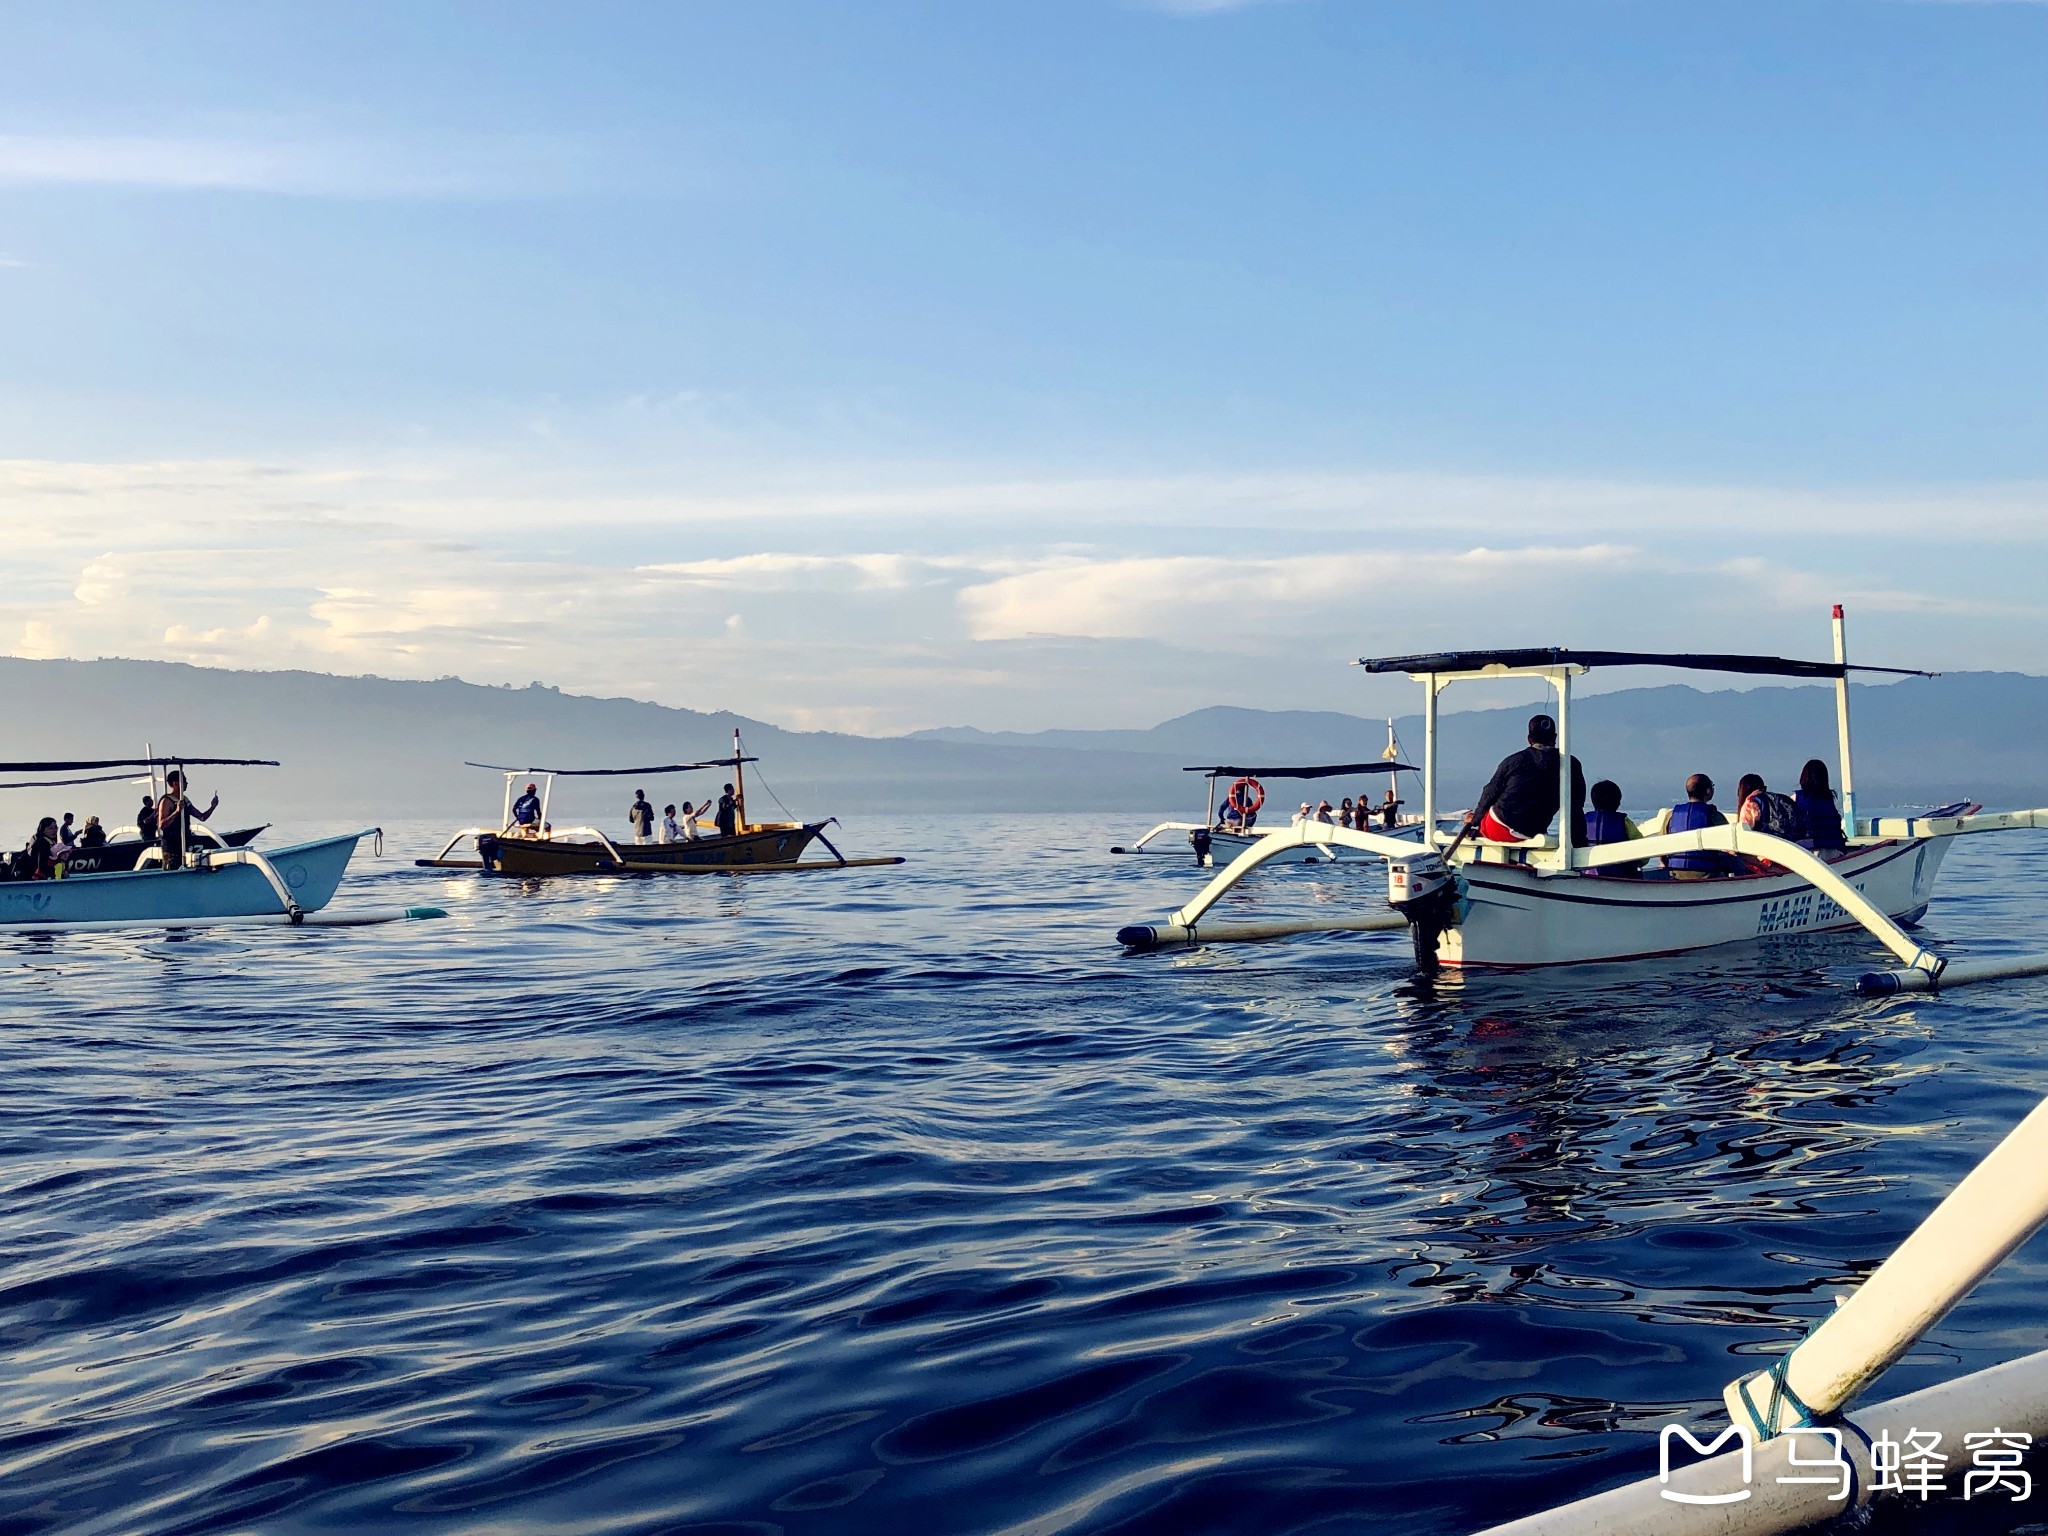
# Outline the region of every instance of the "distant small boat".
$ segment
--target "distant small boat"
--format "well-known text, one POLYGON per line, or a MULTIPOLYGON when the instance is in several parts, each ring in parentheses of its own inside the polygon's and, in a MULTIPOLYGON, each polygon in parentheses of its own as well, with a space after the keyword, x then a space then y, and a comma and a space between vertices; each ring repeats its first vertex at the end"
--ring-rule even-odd
POLYGON ((902 863, 900 858, 848 860, 824 834, 832 820, 753 822, 746 815, 744 765, 759 760, 745 753, 738 731, 734 732, 734 753, 728 758, 620 769, 513 768, 479 763, 465 764, 502 773, 505 779, 502 819, 497 827, 471 826, 455 833, 436 857, 414 861, 423 868, 465 868, 518 877, 548 877, 585 874, 736 873, 902 863), (547 817, 555 779, 583 777, 650 777, 728 768, 734 772, 735 831, 665 842, 624 841, 590 825, 554 828, 547 817), (518 781, 529 778, 539 786, 538 822, 516 823, 513 794, 518 781), (832 861, 802 862, 802 855, 816 841, 833 855, 832 861), (475 860, 452 857, 466 840, 476 848, 475 860))
MULTIPOLYGON (((1419 771, 1402 759, 1392 720, 1388 721, 1388 743, 1378 761, 1296 766, 1203 765, 1184 768, 1182 772, 1203 774, 1207 781, 1207 808, 1203 824, 1172 821, 1157 824, 1130 846, 1112 846, 1111 854, 1173 853, 1183 846, 1191 849, 1199 867, 1228 862, 1274 833, 1288 831, 1293 821, 1283 809, 1262 829, 1255 820, 1266 802, 1265 780, 1310 780, 1387 775, 1389 784, 1398 784, 1397 773, 1419 771), (1230 780, 1219 809, 1218 784, 1230 780), (1182 837, 1164 841, 1171 833, 1182 833, 1182 837)), ((1366 806, 1373 826, 1397 836, 1419 835, 1421 817, 1400 815, 1397 807, 1406 802, 1396 799, 1393 820, 1386 819, 1383 803, 1366 806)), ((1379 855, 1335 845, 1308 845, 1300 856, 1305 863, 1342 859, 1379 859, 1379 855)))

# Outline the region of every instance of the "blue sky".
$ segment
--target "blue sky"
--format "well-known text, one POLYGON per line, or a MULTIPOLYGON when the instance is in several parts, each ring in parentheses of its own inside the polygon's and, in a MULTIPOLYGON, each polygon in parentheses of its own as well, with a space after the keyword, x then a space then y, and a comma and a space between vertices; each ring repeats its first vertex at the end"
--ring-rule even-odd
POLYGON ((2048 671, 2048 5, 2028 0, 1508 3, 753 0, 743 5, 3 6, 12 82, 0 108, 0 454, 20 571, 0 600, 0 644, 23 654, 114 654, 562 685, 854 728, 1140 723, 1207 702, 1389 708, 1343 660, 1365 652, 1496 642, 1816 649, 1829 600, 1849 600, 1868 656, 2048 671))

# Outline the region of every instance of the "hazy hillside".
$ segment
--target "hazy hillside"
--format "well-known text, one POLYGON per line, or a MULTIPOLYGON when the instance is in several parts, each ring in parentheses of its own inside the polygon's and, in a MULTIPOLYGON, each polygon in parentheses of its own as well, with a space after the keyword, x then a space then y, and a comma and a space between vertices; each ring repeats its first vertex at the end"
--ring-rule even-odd
MULTIPOLYGON (((461 766, 465 760, 559 766, 631 766, 718 755, 728 750, 735 717, 553 691, 290 673, 229 672, 166 663, 0 660, 0 755, 12 759, 122 756, 151 742, 186 753, 278 757, 282 770, 220 770, 201 785, 222 790, 236 819, 433 816, 459 823, 495 818, 502 786, 497 775, 461 766)), ((957 729, 886 739, 791 731, 738 719, 764 778, 793 809, 807 816, 897 810, 1184 812, 1199 801, 1201 783, 1177 770, 1202 761, 1340 761, 1376 758, 1386 738, 1384 721, 1335 713, 1208 708, 1144 730, 989 733, 957 729)), ((1917 804, 1969 793, 1993 804, 2048 804, 2048 679, 2020 674, 1961 674, 1854 690, 1863 803, 1917 804)), ((1834 758, 1832 694, 1815 686, 1716 693, 1670 685, 1583 698, 1574 714, 1574 745, 1592 777, 1615 777, 1636 808, 1668 801, 1688 771, 1704 768, 1727 786, 1749 769, 1788 784, 1807 755, 1834 758)), ((1467 803, 1493 762, 1518 743, 1527 707, 1446 716, 1443 748, 1450 806, 1467 803)), ((49 808, 126 816, 130 791, 119 784, 65 792, 15 791, 0 806, 0 834, 49 808)), ((557 819, 620 821, 633 783, 600 779, 564 789, 557 819)), ((717 789, 713 776, 649 780, 656 803, 717 789)), ((1421 749, 1419 718, 1397 722, 1410 753, 1421 749)), ((1335 795, 1369 786, 1328 785, 1335 795)))

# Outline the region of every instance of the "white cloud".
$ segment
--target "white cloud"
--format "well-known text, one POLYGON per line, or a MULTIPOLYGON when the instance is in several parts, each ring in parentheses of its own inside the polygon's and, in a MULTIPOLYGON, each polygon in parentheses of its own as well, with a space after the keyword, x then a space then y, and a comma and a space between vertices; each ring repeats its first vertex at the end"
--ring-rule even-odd
POLYGON ((1410 609, 1418 600, 1435 603, 1463 592, 1535 587, 1570 597, 1586 577, 1610 574, 1641 565, 1637 552, 1620 546, 1596 545, 1574 548, 1532 547, 1405 552, 1355 548, 1286 558, 1157 556, 1096 561, 1071 560, 964 589, 958 597, 974 639, 1014 639, 1038 636, 1241 642, 1245 636, 1329 628, 1359 604, 1410 609))
POLYGON ((1974 487, 1890 495, 1483 477, 1334 474, 1013 478, 864 469, 769 490, 676 470, 547 469, 452 455, 442 459, 310 462, 0 463, 0 512, 9 527, 10 580, 0 596, 0 632, 21 655, 136 655, 203 663, 519 683, 538 677, 570 689, 745 711, 797 724, 897 730, 950 722, 1012 727, 1131 722, 1223 700, 1372 711, 1381 697, 1345 663, 1358 655, 1464 644, 1548 643, 1811 652, 1831 600, 1883 621, 1858 626, 1858 651, 1872 660, 2039 669, 2048 652, 2048 618, 2033 587, 2048 533, 2048 493, 2040 486, 1974 487))

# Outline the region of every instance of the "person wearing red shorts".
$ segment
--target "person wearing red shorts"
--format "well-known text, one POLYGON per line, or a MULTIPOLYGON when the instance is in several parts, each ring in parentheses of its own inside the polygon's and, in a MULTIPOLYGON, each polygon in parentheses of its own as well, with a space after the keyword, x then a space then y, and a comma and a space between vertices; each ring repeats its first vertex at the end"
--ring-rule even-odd
MULTIPOLYGON (((1484 840, 1501 843, 1521 842, 1542 835, 1559 809, 1560 765, 1555 721, 1546 713, 1530 717, 1527 734, 1528 746, 1501 761, 1465 822, 1484 840)), ((1572 812, 1566 824, 1574 846, 1584 845, 1583 816, 1586 794, 1583 770, 1576 756, 1570 761, 1572 812)))

